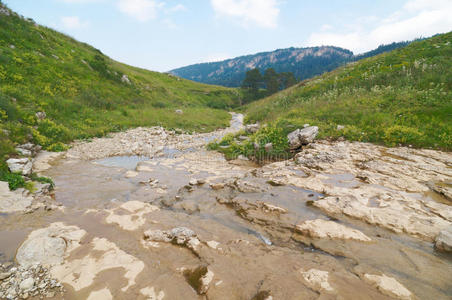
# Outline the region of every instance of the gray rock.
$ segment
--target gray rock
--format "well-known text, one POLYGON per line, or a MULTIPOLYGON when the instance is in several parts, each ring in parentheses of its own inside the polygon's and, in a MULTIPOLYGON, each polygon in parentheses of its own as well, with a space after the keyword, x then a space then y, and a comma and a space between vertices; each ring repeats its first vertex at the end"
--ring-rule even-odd
POLYGON ((11 273, 9 272, 3 272, 5 273, 0 273, 0 281, 1 281, 10 277, 11 275, 11 273))
POLYGON ((121 79, 122 82, 125 83, 130 84, 131 83, 130 80, 127 75, 124 74, 121 79))
POLYGON ((46 113, 44 112, 36 112, 36 114, 35 114, 38 120, 42 120, 46 118, 46 113))
POLYGON ((245 131, 249 133, 256 133, 259 129, 260 127, 259 123, 255 123, 257 124, 250 124, 245 126, 245 131))
POLYGON ((306 145, 314 141, 314 140, 317 135, 319 130, 317 126, 310 126, 303 129, 298 129, 288 134, 287 138, 288 138, 290 149, 295 149, 299 148, 303 145, 306 145))
POLYGON ((264 147, 266 152, 269 152, 273 150, 273 146, 272 143, 266 143, 264 147))
POLYGON ((21 158, 17 159, 11 158, 6 161, 7 164, 11 172, 16 173, 21 173, 21 174, 26 176, 31 175, 32 169, 32 161, 28 158, 21 158))
POLYGON ((27 291, 33 288, 34 284, 35 283, 33 278, 28 278, 24 280, 20 283, 20 289, 24 291, 27 291))
POLYGON ((446 228, 439 233, 435 240, 435 246, 438 250, 446 252, 452 252, 452 225, 446 228))

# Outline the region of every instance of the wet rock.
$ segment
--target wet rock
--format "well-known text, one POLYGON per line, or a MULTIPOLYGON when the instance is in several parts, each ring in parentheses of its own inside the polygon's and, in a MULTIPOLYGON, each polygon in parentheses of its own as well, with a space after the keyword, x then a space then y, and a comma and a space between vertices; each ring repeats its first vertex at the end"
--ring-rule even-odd
POLYGON ((58 159, 64 156, 66 152, 56 152, 40 151, 36 156, 33 161, 33 172, 38 174, 44 171, 49 169, 51 167, 50 163, 53 161, 58 159))
POLYGON ((201 295, 206 294, 209 288, 214 276, 214 274, 209 268, 205 266, 200 266, 202 267, 199 267, 194 270, 188 270, 184 272, 184 274, 189 284, 201 295))
POLYGON ((450 225, 439 233, 435 240, 435 246, 437 250, 448 252, 452 252, 452 225, 450 225))
POLYGON ((220 190, 224 188, 225 184, 221 183, 211 183, 210 186, 213 190, 220 190))
POLYGON ((26 241, 19 248, 16 255, 16 260, 21 266, 28 267, 38 264, 46 266, 50 266, 62 263, 66 253, 77 247, 80 243, 81 238, 86 234, 86 231, 82 230, 75 226, 67 226, 62 223, 52 223, 49 227, 36 230, 30 233, 26 241))
POLYGON ((287 139, 288 137, 289 145, 290 149, 297 149, 301 147, 302 145, 306 145, 313 142, 317 135, 319 130, 317 126, 310 126, 303 129, 298 129, 288 134, 287 139))
POLYGON ((6 161, 7 164, 11 172, 16 173, 20 173, 23 175, 27 176, 31 175, 32 171, 32 165, 33 167, 32 161, 28 158, 21 158, 17 159, 11 158, 6 161))
POLYGON ((430 182, 431 183, 427 183, 427 186, 433 191, 446 198, 447 200, 452 201, 452 184, 448 184, 443 182, 434 183, 430 182))
POLYGON ((412 293, 401 284, 394 278, 383 275, 382 276, 378 275, 364 274, 364 280, 377 287, 380 292, 388 296, 404 300, 408 300, 412 299, 412 293))
POLYGON ((125 174, 125 178, 133 178, 139 175, 138 174, 138 173, 134 171, 129 170, 129 172, 128 170, 125 174))
POLYGON ((309 220, 302 223, 303 224, 296 225, 296 230, 302 234, 309 237, 316 238, 340 239, 345 240, 355 240, 359 241, 368 242, 372 240, 361 232, 355 229, 350 228, 332 221, 328 221, 320 219, 314 220, 309 220))
POLYGON ((284 214, 287 213, 287 209, 282 208, 268 203, 263 203, 263 205, 264 211, 271 212, 275 212, 284 214))
POLYGON ((249 124, 245 126, 245 131, 248 133, 252 134, 257 132, 260 128, 260 127, 259 123, 255 123, 257 124, 249 124))
MULTIPOLYGON (((197 237, 194 231, 185 227, 178 227, 167 231, 155 230, 149 230, 144 233, 145 242, 149 242, 153 243, 158 242, 167 242, 179 245, 184 246, 193 251, 197 255, 198 248, 201 243, 197 237)), ((155 246, 152 243, 151 246, 155 246)))
POLYGON ((300 271, 301 274, 307 285, 314 290, 318 292, 324 292, 331 293, 335 292, 335 291, 329 282, 329 272, 327 271, 323 271, 316 269, 311 269, 305 272, 301 270, 300 271))
POLYGON ((139 201, 129 201, 122 204, 116 209, 108 210, 106 211, 110 214, 106 217, 105 221, 110 224, 115 224, 119 225, 122 229, 130 231, 136 230, 145 224, 146 220, 145 215, 159 210, 159 208, 153 205, 139 201), (126 211, 127 213, 120 212, 122 210, 126 211))
POLYGON ((271 295, 270 291, 261 291, 257 293, 251 300, 271 300, 274 298, 271 295))

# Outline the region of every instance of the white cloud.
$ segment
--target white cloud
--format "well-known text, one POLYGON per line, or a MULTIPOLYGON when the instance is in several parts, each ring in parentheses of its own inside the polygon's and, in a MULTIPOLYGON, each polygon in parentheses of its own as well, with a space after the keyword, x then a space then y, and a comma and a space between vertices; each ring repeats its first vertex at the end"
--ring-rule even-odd
POLYGON ((83 28, 89 26, 89 23, 87 22, 82 22, 79 17, 75 16, 67 16, 65 17, 61 17, 60 20, 63 27, 67 29, 78 29, 83 28))
POLYGON ((183 11, 185 11, 188 9, 182 4, 178 4, 168 9, 167 10, 168 13, 183 11))
POLYGON ((278 4, 277 0, 211 0, 211 5, 216 13, 221 16, 232 17, 238 19, 243 25, 247 26, 253 24, 266 28, 273 28, 277 27, 279 12, 278 4))
POLYGON ((390 43, 395 41, 410 40, 420 37, 425 37, 440 33, 448 32, 452 30, 452 19, 449 14, 452 10, 452 1, 448 0, 411 0, 406 2, 402 9, 385 18, 379 18, 372 17, 372 22, 366 22, 362 19, 353 24, 348 24, 347 28, 357 28, 346 32, 337 32, 330 30, 325 30, 325 25, 320 31, 312 33, 308 40, 308 46, 329 45, 333 45, 343 47, 351 50, 357 53, 368 51, 377 47, 378 45, 390 43))
POLYGON ((157 12, 160 8, 164 6, 164 3, 159 2, 152 0, 118 0, 117 4, 120 11, 136 19, 141 22, 145 22, 156 17, 157 12))
POLYGON ((58 0, 61 2, 69 3, 73 4, 90 3, 100 2, 104 2, 104 0, 58 0))

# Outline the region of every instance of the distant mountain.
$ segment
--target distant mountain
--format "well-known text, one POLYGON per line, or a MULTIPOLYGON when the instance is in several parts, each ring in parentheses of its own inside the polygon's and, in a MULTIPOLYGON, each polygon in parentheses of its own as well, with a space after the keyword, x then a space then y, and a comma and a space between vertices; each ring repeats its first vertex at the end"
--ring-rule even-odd
POLYGON ((262 71, 268 68, 274 68, 276 72, 292 72, 298 80, 308 79, 334 69, 349 62, 372 56, 406 46, 410 42, 402 42, 383 45, 374 50, 355 56, 352 51, 334 46, 326 46, 302 48, 294 48, 280 49, 269 52, 265 52, 239 57, 218 62, 202 63, 188 66, 172 70, 170 73, 177 76, 199 82, 233 87, 240 86, 245 76, 246 71, 251 69, 258 68, 262 71))

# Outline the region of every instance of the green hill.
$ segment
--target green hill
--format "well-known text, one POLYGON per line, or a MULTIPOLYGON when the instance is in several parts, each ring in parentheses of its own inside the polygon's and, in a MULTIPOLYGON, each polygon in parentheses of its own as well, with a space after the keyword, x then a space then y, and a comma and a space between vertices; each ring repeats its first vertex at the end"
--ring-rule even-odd
POLYGON ((132 67, 112 60, 94 48, 48 28, 36 24, 33 20, 23 18, 7 8, 0 2, 0 159, 1 169, 5 169, 4 161, 6 157, 14 155, 14 145, 32 141, 42 145, 45 149, 56 150, 64 148, 61 143, 67 143, 74 139, 100 136, 108 132, 122 130, 130 127, 160 125, 170 128, 176 127, 188 130, 209 131, 227 124, 230 117, 226 110, 238 103, 237 90, 196 83, 169 75, 132 67), (36 116, 36 112, 45 112, 46 118, 40 121, 36 116), (176 109, 182 109, 184 114, 175 114, 176 109))
POLYGON ((230 136, 228 141, 223 141, 223 145, 233 142, 234 146, 227 149, 228 153, 243 153, 252 151, 252 142, 257 139, 280 145, 273 151, 285 151, 287 146, 285 135, 296 127, 301 127, 306 123, 320 127, 319 138, 337 138, 343 136, 347 139, 355 141, 372 142, 389 146, 404 145, 416 147, 440 149, 448 151, 452 150, 452 32, 428 39, 414 42, 406 47, 355 62, 330 72, 298 84, 286 90, 250 104, 245 109, 248 123, 261 122, 271 124, 259 132, 247 143, 235 145, 230 136), (338 129, 338 124, 345 127, 338 129))

